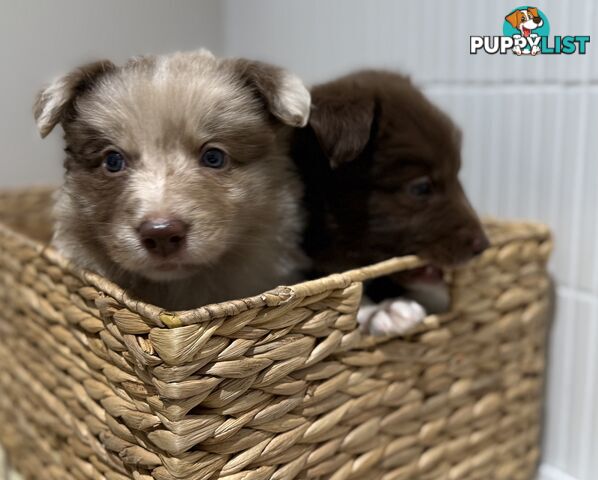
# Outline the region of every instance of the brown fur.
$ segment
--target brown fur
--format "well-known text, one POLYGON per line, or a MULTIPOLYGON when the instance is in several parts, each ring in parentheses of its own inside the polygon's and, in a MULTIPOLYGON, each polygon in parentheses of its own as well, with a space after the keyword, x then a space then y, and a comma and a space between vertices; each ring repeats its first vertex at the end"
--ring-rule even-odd
POLYGON ((290 127, 306 124, 309 108, 309 95, 297 78, 275 67, 245 60, 219 59, 205 51, 167 55, 134 58, 121 68, 105 62, 83 67, 60 79, 40 93, 34 111, 44 137, 59 121, 64 129, 67 155, 65 182, 57 200, 54 244, 72 260, 117 282, 142 299, 170 309, 186 309, 213 302, 248 296, 296 280, 297 270, 304 260, 298 245, 302 222, 298 205, 302 189, 287 151, 290 127), (177 217, 190 226, 184 251, 165 267, 162 259, 151 258, 141 245, 137 229, 149 214, 177 217), (199 164, 200 153, 207 144, 223 149, 231 160, 229 166, 217 171, 199 164), (100 165, 107 152, 116 148, 125 154, 128 166, 121 176, 107 176, 100 165))
POLYGON ((304 246, 318 274, 337 272, 402 255, 417 254, 441 266, 458 264, 471 258, 475 253, 472 244, 477 237, 478 247, 485 248, 487 242, 477 216, 470 206, 458 178, 460 163, 460 133, 449 118, 428 101, 403 75, 383 71, 361 71, 312 88, 313 109, 308 128, 297 131, 294 141, 294 156, 298 162, 307 186, 305 199, 310 218, 305 237, 304 246), (414 180, 426 176, 432 180, 432 194, 422 198, 411 195, 408 190, 414 180))

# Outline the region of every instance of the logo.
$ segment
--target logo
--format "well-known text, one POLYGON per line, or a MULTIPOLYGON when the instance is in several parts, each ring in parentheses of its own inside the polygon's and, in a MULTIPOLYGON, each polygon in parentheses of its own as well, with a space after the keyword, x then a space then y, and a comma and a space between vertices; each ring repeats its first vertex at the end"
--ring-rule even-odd
POLYGON ((550 37, 550 23, 546 15, 536 7, 528 6, 521 6, 510 11, 503 19, 503 36, 470 36, 470 54, 476 54, 480 51, 490 54, 505 54, 512 53, 518 56, 536 56, 540 54, 578 54, 585 55, 590 39, 590 35, 571 35, 550 37))

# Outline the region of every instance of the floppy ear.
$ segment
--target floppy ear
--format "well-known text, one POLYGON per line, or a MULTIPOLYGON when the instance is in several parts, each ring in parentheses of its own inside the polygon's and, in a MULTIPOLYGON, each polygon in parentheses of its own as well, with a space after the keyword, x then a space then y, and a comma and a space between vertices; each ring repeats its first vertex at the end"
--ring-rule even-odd
POLYGON ((247 84, 253 88, 264 101, 269 111, 284 124, 296 127, 304 127, 308 122, 311 104, 311 95, 299 77, 283 69, 261 62, 242 59, 232 59, 234 69, 246 80, 247 84))
POLYGON ((530 7, 529 9, 528 7, 528 12, 530 12, 532 16, 533 17, 537 17, 539 16, 538 11, 539 10, 535 7, 530 7))
POLYGON ((509 23, 515 28, 518 28, 519 22, 519 10, 516 10, 504 18, 509 23))
POLYGON ((40 91, 37 96, 34 105, 34 115, 41 137, 45 138, 57 124, 61 122, 65 113, 76 97, 91 86, 101 75, 115 68, 114 64, 108 60, 104 60, 85 65, 57 79, 48 86, 40 91))
POLYGON ((315 101, 310 118, 310 124, 316 136, 321 147, 329 159, 332 168, 336 168, 342 163, 354 160, 363 150, 370 139, 372 125, 374 118, 375 103, 373 98, 357 97, 349 99, 345 98, 331 99, 322 98, 315 101))

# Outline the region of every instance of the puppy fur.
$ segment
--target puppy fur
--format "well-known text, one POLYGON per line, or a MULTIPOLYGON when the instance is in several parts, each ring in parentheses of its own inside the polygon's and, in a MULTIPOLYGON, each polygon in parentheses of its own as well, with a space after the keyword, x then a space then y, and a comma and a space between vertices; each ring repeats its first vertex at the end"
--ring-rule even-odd
POLYGON ((306 186, 305 201, 309 215, 303 246, 313 262, 315 274, 328 274, 362 266, 397 256, 416 254, 440 266, 454 265, 467 261, 489 245, 478 218, 468 202, 458 178, 461 163, 460 152, 461 135, 449 117, 436 108, 405 76, 387 71, 360 71, 313 88, 311 92, 313 107, 309 127, 295 131, 293 154, 303 175, 306 186))
POLYGON ((291 128, 307 124, 311 96, 297 77, 274 66, 242 59, 220 59, 203 50, 194 52, 137 57, 120 67, 107 60, 83 66, 57 80, 38 94, 34 111, 40 133, 44 137, 60 122, 66 143, 65 180, 55 207, 56 224, 53 243, 66 256, 82 266, 102 274, 130 291, 134 296, 172 310, 192 308, 209 303, 244 297, 298 280, 298 271, 305 259, 299 246, 302 221, 300 202, 302 186, 288 152, 291 128), (181 219, 188 227, 184 248, 172 258, 158 258, 149 254, 140 240, 139 228, 143 221, 156 216, 181 219), (226 167, 217 170, 200 164, 200 154, 208 147, 217 147, 226 153, 226 167), (103 163, 109 151, 123 154, 127 167, 117 175, 107 173, 103 163))

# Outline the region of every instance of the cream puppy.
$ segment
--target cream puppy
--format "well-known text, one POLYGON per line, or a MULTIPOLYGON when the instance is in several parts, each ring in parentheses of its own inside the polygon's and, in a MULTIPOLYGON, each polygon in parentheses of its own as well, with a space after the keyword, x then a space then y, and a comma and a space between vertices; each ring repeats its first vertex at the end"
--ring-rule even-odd
POLYGON ((307 124, 311 96, 297 77, 274 66, 242 59, 221 59, 202 49, 195 52, 133 58, 121 67, 107 60, 84 66, 58 79, 39 93, 35 105, 35 118, 43 138, 60 122, 66 143, 65 180, 55 207, 56 226, 53 243, 62 253, 80 265, 104 275, 129 290, 136 297, 172 310, 192 308, 209 303, 244 297, 296 281, 304 259, 298 244, 302 225, 300 209, 301 185, 288 154, 288 138, 291 128, 307 124))

